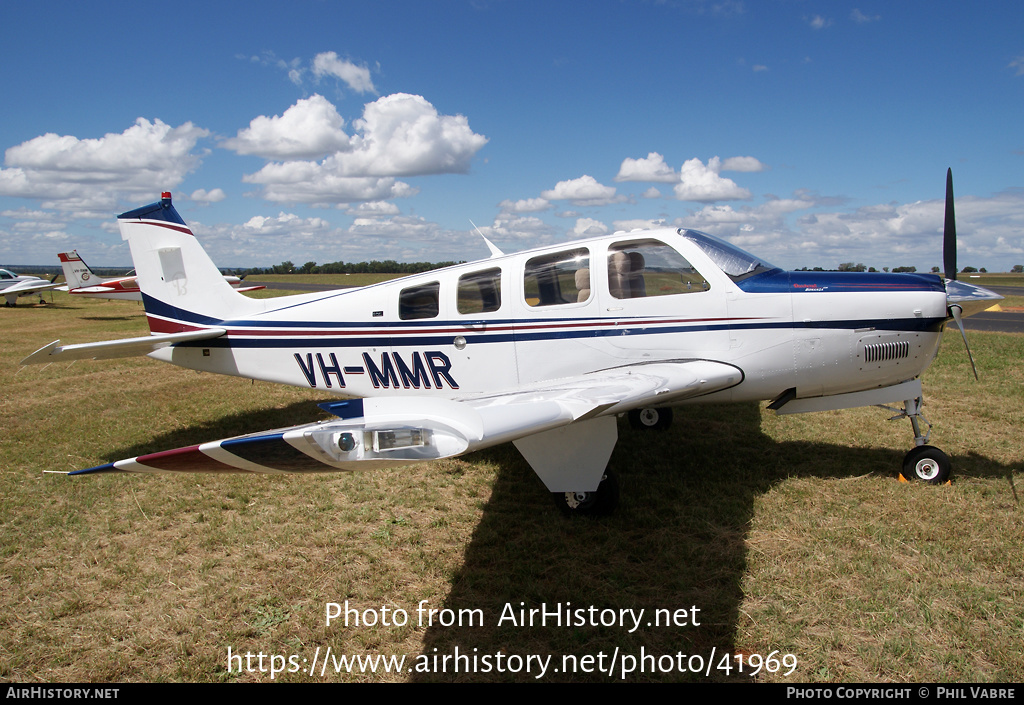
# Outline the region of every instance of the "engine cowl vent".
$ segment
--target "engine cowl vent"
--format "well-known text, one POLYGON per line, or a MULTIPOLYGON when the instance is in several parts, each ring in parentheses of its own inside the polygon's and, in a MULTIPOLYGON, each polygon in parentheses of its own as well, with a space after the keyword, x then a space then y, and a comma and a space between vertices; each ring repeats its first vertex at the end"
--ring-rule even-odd
POLYGON ((891 341, 864 345, 864 360, 869 363, 902 359, 909 357, 910 351, 910 345, 908 341, 891 341))

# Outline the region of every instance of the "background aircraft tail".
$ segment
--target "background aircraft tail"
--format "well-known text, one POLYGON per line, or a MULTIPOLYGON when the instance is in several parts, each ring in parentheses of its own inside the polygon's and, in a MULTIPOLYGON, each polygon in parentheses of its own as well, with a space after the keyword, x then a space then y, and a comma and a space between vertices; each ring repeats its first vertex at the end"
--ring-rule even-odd
POLYGON ((224 321, 254 314, 265 310, 265 302, 248 298, 233 289, 209 257, 173 206, 170 192, 164 192, 160 201, 119 215, 118 222, 122 236, 129 244, 151 331, 155 333, 174 333, 195 330, 224 321))
POLYGON ((72 250, 71 252, 58 254, 62 267, 66 282, 70 290, 93 285, 100 283, 102 279, 94 274, 85 262, 81 259, 76 250, 72 250))

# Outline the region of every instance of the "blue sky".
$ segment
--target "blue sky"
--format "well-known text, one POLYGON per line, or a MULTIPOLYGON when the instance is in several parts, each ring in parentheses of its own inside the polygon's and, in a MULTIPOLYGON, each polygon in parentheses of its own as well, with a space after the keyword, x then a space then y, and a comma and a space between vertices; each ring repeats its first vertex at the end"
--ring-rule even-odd
POLYGON ((0 89, 4 118, 0 122, 0 263, 56 263, 56 253, 74 248, 92 265, 130 265, 130 255, 116 232, 115 215, 172 191, 176 206, 219 266, 366 260, 472 260, 488 255, 470 220, 506 251, 651 225, 689 226, 722 236, 786 268, 858 262, 877 267, 940 265, 944 171, 954 168, 961 264, 1002 271, 1024 262, 1024 13, 1019 3, 700 0, 559 2, 445 0, 434 2, 45 2, 0 4, 0 89))

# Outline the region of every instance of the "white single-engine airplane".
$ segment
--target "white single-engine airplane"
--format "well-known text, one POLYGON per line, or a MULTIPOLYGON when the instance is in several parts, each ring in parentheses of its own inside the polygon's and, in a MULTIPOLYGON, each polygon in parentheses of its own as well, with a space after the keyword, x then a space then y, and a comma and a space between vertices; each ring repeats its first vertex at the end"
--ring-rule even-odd
MULTIPOLYGON (((15 306, 18 298, 23 296, 40 295, 42 291, 54 289, 61 285, 52 282, 48 282, 38 277, 26 275, 18 275, 6 269, 0 269, 0 293, 5 297, 5 307, 11 307, 15 306)), ((40 303, 45 303, 44 299, 40 298, 40 303)))
POLYGON ((120 215, 118 221, 136 264, 151 336, 63 347, 57 340, 24 359, 26 363, 145 354, 183 367, 317 389, 352 398, 320 405, 338 418, 136 457, 70 473, 187 471, 293 473, 399 466, 462 454, 512 440, 566 513, 610 513, 618 499, 617 481, 605 468, 617 440, 616 416, 627 412, 637 426, 664 426, 673 404, 773 400, 769 407, 783 414, 900 402, 913 425, 916 447, 906 455, 903 474, 936 484, 950 473, 949 456, 928 445, 920 427, 921 375, 936 355, 946 322, 987 307, 1002 297, 977 287, 943 280, 936 275, 783 271, 713 236, 681 228, 626 232, 505 255, 488 242, 493 257, 362 288, 253 301, 228 286, 164 193, 161 201, 120 215))
MULTIPOLYGON (((95 274, 74 249, 70 252, 58 254, 67 284, 57 289, 67 291, 73 295, 91 298, 100 298, 142 301, 142 293, 135 275, 131 274, 121 277, 101 278, 95 274)), ((242 277, 224 275, 224 279, 235 289, 242 292, 253 291, 266 288, 262 285, 250 286, 242 286, 242 277)))

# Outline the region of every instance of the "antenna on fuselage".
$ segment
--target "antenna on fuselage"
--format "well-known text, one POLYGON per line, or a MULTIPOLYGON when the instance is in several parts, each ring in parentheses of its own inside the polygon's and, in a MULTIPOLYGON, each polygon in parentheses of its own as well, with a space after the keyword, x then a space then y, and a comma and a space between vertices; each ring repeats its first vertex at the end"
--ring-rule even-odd
POLYGON ((491 258, 503 256, 506 254, 502 251, 487 238, 470 218, 470 223, 478 234, 483 239, 491 254, 491 258))

